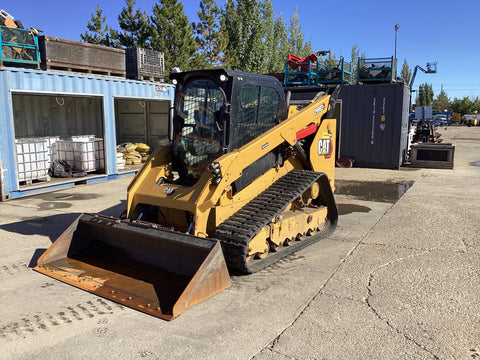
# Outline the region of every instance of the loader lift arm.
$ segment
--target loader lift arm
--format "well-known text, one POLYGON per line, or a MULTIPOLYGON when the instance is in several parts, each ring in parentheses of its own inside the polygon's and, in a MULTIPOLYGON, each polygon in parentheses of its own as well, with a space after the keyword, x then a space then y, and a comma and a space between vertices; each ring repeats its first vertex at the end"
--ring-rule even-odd
MULTIPOLYGON (((332 108, 336 99, 328 95, 320 98, 317 97, 310 101, 309 105, 291 117, 285 120, 259 137, 239 149, 224 155, 210 164, 208 169, 212 173, 213 181, 218 185, 207 201, 203 203, 202 208, 208 208, 215 205, 223 191, 242 175, 243 170, 252 163, 258 160, 284 142, 293 147, 298 144, 299 137, 305 130, 313 132, 317 132, 327 111, 332 108), (249 159, 248 163, 240 160, 249 159)), ((330 125, 325 122, 325 131, 328 133, 330 125)))

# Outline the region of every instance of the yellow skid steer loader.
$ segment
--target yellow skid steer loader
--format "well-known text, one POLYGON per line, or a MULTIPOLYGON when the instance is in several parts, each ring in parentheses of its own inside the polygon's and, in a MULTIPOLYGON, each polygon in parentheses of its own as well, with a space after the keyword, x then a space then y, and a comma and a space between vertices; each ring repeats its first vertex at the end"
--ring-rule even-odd
POLYGON ((338 215, 332 189, 334 178, 336 122, 331 116, 339 88, 328 88, 311 99, 293 102, 275 77, 219 69, 176 73, 171 76, 177 88, 169 122, 170 145, 155 150, 128 186, 126 214, 120 219, 84 213, 65 231, 39 259, 35 270, 98 295, 152 315, 169 320, 176 317, 189 307, 227 288, 231 283, 229 273, 247 274, 258 271, 330 234, 336 226, 338 215))

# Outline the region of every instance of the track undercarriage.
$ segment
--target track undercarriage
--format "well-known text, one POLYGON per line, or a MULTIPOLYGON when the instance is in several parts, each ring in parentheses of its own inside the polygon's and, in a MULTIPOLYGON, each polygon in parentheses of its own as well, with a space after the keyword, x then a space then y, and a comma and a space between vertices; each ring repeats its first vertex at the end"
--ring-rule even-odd
POLYGON ((327 236, 334 230, 338 216, 336 207, 328 179, 325 174, 303 170, 292 170, 269 187, 228 219, 218 226, 214 237, 221 241, 228 268, 241 273, 252 273, 264 268, 286 256, 307 246, 327 236))

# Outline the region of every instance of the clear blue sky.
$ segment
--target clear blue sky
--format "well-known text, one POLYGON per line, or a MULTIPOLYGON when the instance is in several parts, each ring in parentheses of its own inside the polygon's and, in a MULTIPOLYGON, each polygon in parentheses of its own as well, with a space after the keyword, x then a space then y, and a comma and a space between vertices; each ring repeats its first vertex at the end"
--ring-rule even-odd
MULTIPOLYGON (((397 55, 399 72, 405 58, 412 69, 416 64, 425 68, 427 62, 437 62, 438 70, 437 74, 425 74, 418 70, 413 89, 425 82, 432 84, 436 97, 442 86, 449 98, 480 97, 480 67, 478 63, 480 59, 480 0, 458 0, 454 1, 438 0, 410 0, 394 1, 390 0, 368 1, 349 0, 309 1, 297 2, 290 0, 272 0, 276 15, 281 13, 284 20, 288 21, 296 6, 305 38, 312 41, 313 50, 323 50, 330 49, 338 56, 342 55, 349 61, 353 45, 357 44, 361 53, 365 53, 367 57, 389 57, 394 55, 395 43, 395 23, 400 25, 397 34, 397 55)), ((73 40, 79 40, 97 4, 102 8, 108 25, 118 27, 117 18, 125 4, 125 0, 94 0, 72 1, 62 0, 50 1, 19 0, 10 2, 2 1, 1 7, 28 27, 32 26, 43 31, 43 34, 73 40)), ((191 21, 197 21, 197 12, 199 8, 199 0, 187 0, 183 2, 186 14, 191 21)), ((137 0, 135 5, 150 14, 156 0, 137 0)), ((222 7, 225 0, 217 0, 222 7)))

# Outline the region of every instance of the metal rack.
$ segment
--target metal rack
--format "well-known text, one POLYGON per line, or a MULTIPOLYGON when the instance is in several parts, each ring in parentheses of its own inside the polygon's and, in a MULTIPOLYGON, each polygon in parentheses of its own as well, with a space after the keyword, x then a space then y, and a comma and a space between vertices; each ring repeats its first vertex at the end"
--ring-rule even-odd
POLYGON ((317 57, 313 54, 307 57, 303 58, 299 58, 294 55, 289 54, 289 58, 285 65, 285 75, 284 82, 285 86, 292 85, 316 85, 317 81, 317 77, 318 61, 317 57))
POLYGON ((327 63, 323 64, 319 64, 318 69, 317 80, 317 84, 351 84, 352 76, 352 68, 350 63, 344 61, 342 56, 339 61, 335 60, 331 61, 327 61, 327 63))
POLYGON ((357 74, 357 83, 364 83, 368 82, 375 83, 388 83, 395 82, 396 76, 396 60, 393 56, 389 58, 362 58, 362 57, 358 59, 357 74))
POLYGON ((303 85, 307 86, 329 84, 350 84, 352 79, 351 64, 347 62, 345 62, 342 56, 339 61, 328 59, 326 63, 320 62, 315 54, 309 56, 301 59, 289 53, 289 58, 285 65, 284 86, 303 85))
POLYGON ((0 65, 5 66, 30 66, 39 68, 40 63, 39 61, 38 40, 37 36, 27 29, 13 28, 4 26, 0 26, 0 65))

